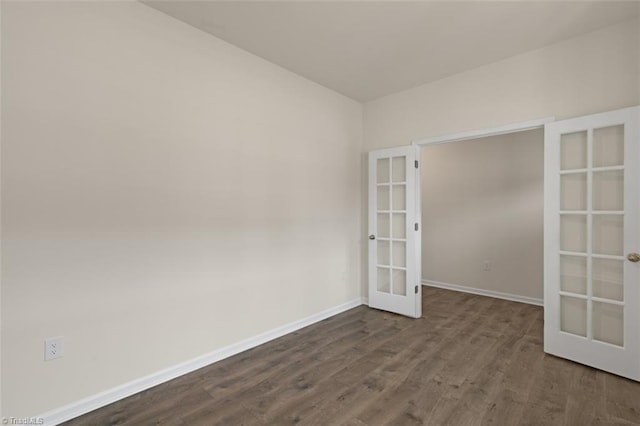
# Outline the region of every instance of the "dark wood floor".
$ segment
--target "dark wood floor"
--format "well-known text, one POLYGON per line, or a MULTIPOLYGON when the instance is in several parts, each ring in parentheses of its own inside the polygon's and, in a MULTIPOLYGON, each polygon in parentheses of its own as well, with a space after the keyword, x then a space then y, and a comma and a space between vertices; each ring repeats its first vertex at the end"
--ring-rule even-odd
POLYGON ((640 425, 640 384, 545 354, 542 350, 543 308, 524 304, 425 287, 422 319, 414 320, 361 306, 271 342, 75 419, 68 425, 215 425, 283 425, 297 423, 311 425, 573 425, 640 425))

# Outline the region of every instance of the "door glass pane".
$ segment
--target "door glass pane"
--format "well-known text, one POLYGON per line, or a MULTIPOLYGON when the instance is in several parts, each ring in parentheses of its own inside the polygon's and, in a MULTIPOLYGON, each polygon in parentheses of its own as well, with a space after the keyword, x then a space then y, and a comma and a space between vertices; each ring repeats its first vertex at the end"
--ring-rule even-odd
POLYGON ((406 267, 406 242, 402 241, 393 241, 393 266, 406 267))
POLYGON ((378 267, 377 270, 377 290, 381 292, 390 293, 390 278, 391 268, 382 268, 378 267))
POLYGON ((388 183, 390 179, 390 160, 386 158, 377 160, 377 183, 388 183))
POLYGON ((583 173, 571 174, 561 175, 560 180, 561 189, 560 193, 561 199, 561 210, 587 210, 587 174, 583 173))
POLYGON ((623 255, 623 229, 624 215, 593 215, 593 246, 592 251, 596 254, 623 255))
POLYGON ((398 238, 402 239, 406 238, 406 215, 403 213, 395 213, 391 216, 393 216, 392 238, 398 238))
POLYGON ((381 238, 390 238, 390 215, 387 213, 379 213, 377 216, 377 236, 381 238))
POLYGON ((386 265, 390 266, 390 255, 391 257, 390 249, 390 245, 389 241, 385 241, 377 240, 377 265, 386 265))
POLYGON ((392 168, 393 182, 406 182, 406 157, 396 157, 392 159, 393 163, 392 164, 392 168))
POLYGON ((587 331, 587 303, 585 299, 581 299, 565 296, 560 296, 560 327, 562 331, 581 336, 586 337, 587 331))
POLYGON ((624 261, 620 260, 604 259, 594 258, 592 261, 592 274, 593 296, 603 298, 622 301, 624 296, 623 291, 624 261))
POLYGON ((593 172, 593 210, 616 210, 620 211, 624 210, 624 172, 621 170, 615 171, 593 172))
POLYGON ((562 291, 586 295, 586 290, 587 284, 586 280, 587 274, 587 261, 586 257, 560 255, 560 273, 561 277, 560 282, 560 287, 562 291))
POLYGON ((563 170, 578 169, 587 168, 587 134, 586 130, 581 132, 573 133, 561 135, 561 169, 563 170))
POLYGON ((405 296, 406 294, 406 274, 404 270, 393 269, 393 294, 405 296))
POLYGON ((393 210, 399 210, 404 211, 406 208, 406 185, 393 185, 393 199, 392 206, 393 210))
POLYGON ((624 165, 624 125, 617 125, 617 126, 595 129, 593 133, 593 167, 613 166, 624 165))
POLYGON ((624 340, 623 306, 604 303, 594 301, 592 314, 593 324, 593 339, 609 343, 623 347, 624 340))
POLYGON ((586 215, 562 215, 560 221, 560 247, 562 251, 586 252, 587 232, 587 220, 586 215))
POLYGON ((377 206, 378 210, 390 210, 390 190, 389 186, 377 186, 377 206))

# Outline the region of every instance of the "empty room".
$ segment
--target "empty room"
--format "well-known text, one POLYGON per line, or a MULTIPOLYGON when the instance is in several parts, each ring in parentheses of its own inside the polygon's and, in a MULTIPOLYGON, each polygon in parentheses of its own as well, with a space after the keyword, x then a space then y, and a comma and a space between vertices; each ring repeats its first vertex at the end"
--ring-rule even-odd
POLYGON ((42 1, 0 0, 0 420, 3 424, 86 425, 640 425, 640 1, 42 1))

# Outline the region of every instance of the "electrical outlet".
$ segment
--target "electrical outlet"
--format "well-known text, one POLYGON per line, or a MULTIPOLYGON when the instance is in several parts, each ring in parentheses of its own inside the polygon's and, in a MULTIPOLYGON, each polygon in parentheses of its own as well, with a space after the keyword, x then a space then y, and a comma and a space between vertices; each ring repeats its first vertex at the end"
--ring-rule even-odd
POLYGON ((54 338, 49 338, 45 340, 45 353, 44 357, 45 361, 47 361, 62 357, 64 354, 64 344, 63 337, 56 337, 54 338))
POLYGON ((491 261, 487 260, 486 259, 483 263, 483 270, 486 271, 490 271, 491 269, 491 261))

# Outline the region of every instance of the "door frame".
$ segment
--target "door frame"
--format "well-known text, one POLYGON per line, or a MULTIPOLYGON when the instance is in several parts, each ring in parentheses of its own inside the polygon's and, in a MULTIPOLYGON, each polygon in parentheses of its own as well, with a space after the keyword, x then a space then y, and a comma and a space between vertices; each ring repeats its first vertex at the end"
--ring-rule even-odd
POLYGON ((434 145, 461 141, 501 135, 536 129, 542 129, 547 124, 556 121, 555 117, 547 117, 543 118, 507 124, 500 126, 445 135, 427 138, 423 138, 412 140, 412 145, 421 147, 429 145, 434 145))
MULTIPOLYGON (((422 148, 426 146, 457 142, 485 138, 485 137, 496 136, 538 129, 544 129, 546 124, 556 121, 555 117, 546 117, 526 121, 511 123, 500 126, 444 135, 426 138, 412 140, 411 144, 422 152, 422 148)), ((421 254, 422 244, 422 233, 423 227, 421 213, 421 201, 422 197, 421 180, 421 176, 422 164, 417 170, 416 195, 416 218, 420 225, 421 232, 417 236, 417 244, 418 246, 416 263, 420 274, 420 280, 422 283, 422 258, 421 254)), ((420 163, 422 156, 418 156, 420 163)))
MULTIPOLYGON (((418 163, 421 163, 421 156, 422 148, 426 146, 457 142, 520 132, 537 129, 544 129, 545 125, 555 121, 555 117, 545 117, 526 121, 511 123, 499 126, 468 131, 426 138, 421 138, 412 140, 410 146, 415 147, 418 163)), ((418 224, 419 232, 415 240, 415 256, 414 261, 417 268, 417 273, 420 284, 422 282, 422 228, 421 203, 422 199, 421 188, 421 173, 422 165, 419 164, 419 168, 415 169, 416 177, 414 200, 415 200, 415 219, 418 224)), ((420 311, 421 300, 416 302, 416 309, 420 311)), ((367 257, 368 263, 372 262, 368 253, 367 257)), ((365 238, 368 238, 369 232, 368 226, 365 238)), ((369 264, 366 272, 370 273, 369 264)), ((368 212, 369 223, 371 212, 368 212)), ((372 177, 368 176, 370 181, 372 177)))

